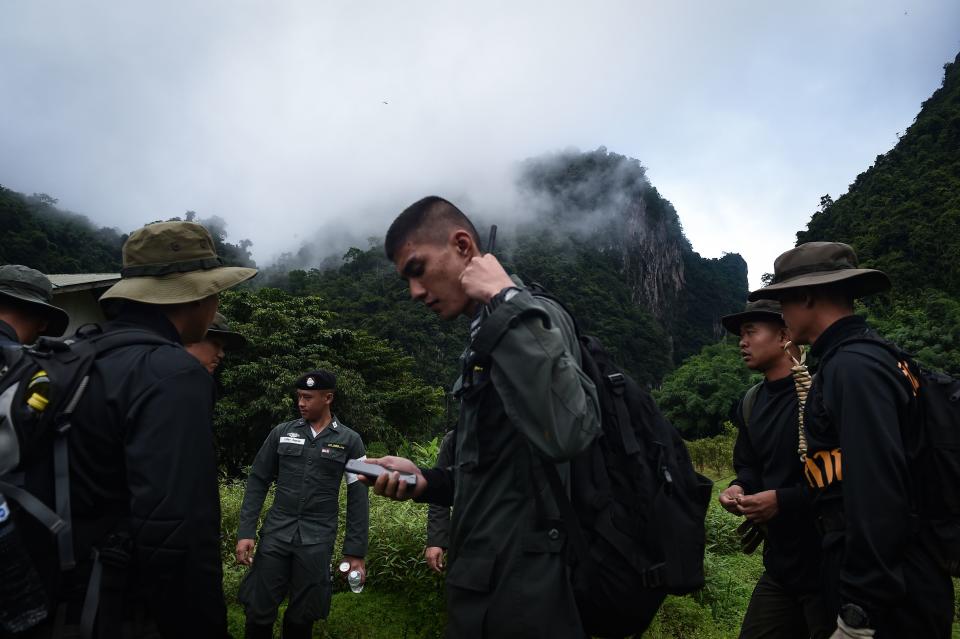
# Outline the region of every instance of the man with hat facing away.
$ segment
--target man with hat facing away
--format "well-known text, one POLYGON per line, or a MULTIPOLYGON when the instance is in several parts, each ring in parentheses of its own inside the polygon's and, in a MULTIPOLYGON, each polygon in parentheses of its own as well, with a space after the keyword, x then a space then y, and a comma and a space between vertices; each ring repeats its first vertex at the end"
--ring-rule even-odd
POLYGON ((76 568, 61 574, 56 544, 45 531, 24 535, 47 582, 57 612, 29 635, 33 637, 80 637, 81 628, 94 620, 82 616, 92 609, 84 602, 98 602, 94 637, 227 637, 220 554, 220 508, 212 423, 214 395, 213 379, 181 345, 202 339, 218 307, 218 293, 255 276, 256 269, 223 267, 207 229, 189 221, 150 224, 133 232, 123 246, 123 267, 120 281, 103 294, 100 301, 111 320, 102 327, 106 334, 123 331, 144 341, 101 352, 91 368, 88 386, 74 413, 68 434, 71 519, 76 568))
POLYGON ((244 336, 231 330, 225 317, 218 312, 202 340, 184 345, 186 350, 198 360, 208 371, 212 376, 228 351, 242 348, 248 343, 244 336))
POLYGON ((252 567, 241 584, 238 596, 246 611, 246 637, 250 639, 271 638, 279 604, 289 591, 289 604, 284 616, 282 636, 286 639, 309 639, 315 620, 328 617, 331 595, 330 562, 337 533, 340 483, 345 479, 347 486, 347 511, 342 563, 349 563, 349 571, 358 570, 365 581, 365 555, 367 550, 369 509, 367 489, 353 474, 344 472, 349 459, 365 459, 365 447, 359 435, 336 418, 331 411, 336 385, 335 374, 324 369, 303 374, 295 383, 297 406, 302 418, 280 424, 271 430, 251 466, 241 507, 236 558, 239 563, 252 567), (256 526, 270 483, 276 483, 275 499, 261 529, 259 545, 254 556, 256 526))
POLYGON ((781 302, 784 319, 796 343, 812 345, 810 354, 820 362, 804 411, 806 437, 805 476, 815 495, 814 507, 822 537, 823 559, 822 591, 829 609, 838 615, 834 637, 923 638, 950 637, 953 612, 952 580, 917 534, 909 493, 911 480, 901 434, 907 426, 912 389, 893 355, 878 342, 849 340, 857 338, 879 338, 861 317, 854 315, 854 299, 890 289, 889 279, 881 271, 859 268, 854 249, 843 243, 811 241, 777 257, 773 283, 750 294, 750 299, 776 299, 781 302))
POLYGON ((819 595, 820 541, 814 523, 811 503, 798 457, 799 425, 791 355, 786 349, 791 338, 782 318, 780 304, 770 299, 747 303, 743 312, 723 317, 721 322, 727 331, 738 336, 742 358, 749 369, 763 374, 765 380, 750 389, 737 406, 733 418, 739 430, 733 452, 737 476, 719 496, 720 504, 731 513, 745 517, 749 521, 744 541, 753 540, 753 547, 764 537, 763 561, 765 570, 754 589, 740 632, 741 639, 756 639, 762 637, 827 639, 833 631, 835 615, 829 613, 819 595))
POLYGON ((41 336, 60 337, 69 325, 69 317, 66 312, 52 304, 52 285, 48 278, 37 270, 21 265, 2 265, 0 269, 0 345, 32 344, 41 336))

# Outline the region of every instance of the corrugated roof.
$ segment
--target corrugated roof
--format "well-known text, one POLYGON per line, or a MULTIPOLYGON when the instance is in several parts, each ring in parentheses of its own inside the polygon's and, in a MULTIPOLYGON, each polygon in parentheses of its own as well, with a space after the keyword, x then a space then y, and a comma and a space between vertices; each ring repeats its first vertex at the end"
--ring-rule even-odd
POLYGON ((54 287, 54 294, 61 292, 66 292, 111 286, 120 279, 120 273, 98 273, 94 274, 49 274, 47 275, 54 287))

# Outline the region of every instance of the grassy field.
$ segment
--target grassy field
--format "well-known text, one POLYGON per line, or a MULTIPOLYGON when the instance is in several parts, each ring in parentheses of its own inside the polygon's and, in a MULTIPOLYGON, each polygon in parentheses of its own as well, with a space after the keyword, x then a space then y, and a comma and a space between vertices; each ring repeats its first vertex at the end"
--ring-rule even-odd
MULTIPOLYGON (((442 580, 430 572, 422 558, 425 536, 426 507, 409 502, 399 503, 372 497, 370 516, 370 547, 367 559, 368 581, 363 593, 353 594, 338 581, 328 620, 316 625, 313 637, 343 639, 432 639, 442 637, 445 620, 442 580)), ((707 515, 706 586, 690 596, 668 598, 651 626, 643 636, 647 639, 735 639, 752 590, 762 571, 760 551, 748 556, 741 553, 735 530, 741 520, 724 511, 713 498, 707 515)), ((233 557, 239 507, 243 491, 243 483, 225 481, 222 485, 224 586, 227 598, 230 629, 234 637, 243 637, 244 614, 236 599, 237 588, 246 569, 235 565, 233 557)), ((714 496, 730 482, 730 473, 707 470, 715 479, 714 496)), ((960 627, 955 623, 953 636, 960 639, 960 627)), ((274 635, 279 637, 279 622, 274 635)))

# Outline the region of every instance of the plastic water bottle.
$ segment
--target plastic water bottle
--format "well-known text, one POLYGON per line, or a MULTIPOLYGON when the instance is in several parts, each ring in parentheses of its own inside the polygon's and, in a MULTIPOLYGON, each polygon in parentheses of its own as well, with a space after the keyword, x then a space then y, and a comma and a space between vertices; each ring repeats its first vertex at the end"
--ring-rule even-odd
POLYGON ((360 593, 363 589, 364 585, 362 581, 362 576, 359 570, 351 570, 348 575, 348 582, 353 593, 360 593))
POLYGON ((358 593, 362 591, 364 586, 362 582, 362 577, 360 571, 356 570, 350 570, 350 562, 344 561, 339 564, 338 568, 340 572, 346 575, 349 586, 354 593, 358 593))

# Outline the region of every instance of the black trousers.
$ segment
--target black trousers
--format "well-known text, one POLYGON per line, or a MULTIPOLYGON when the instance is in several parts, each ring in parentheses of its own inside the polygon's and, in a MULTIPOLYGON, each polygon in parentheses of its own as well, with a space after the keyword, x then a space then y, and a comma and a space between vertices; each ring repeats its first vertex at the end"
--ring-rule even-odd
POLYGON ((764 572, 760 578, 753 592, 741 628, 740 639, 828 639, 836 627, 836 612, 829 611, 819 593, 809 593, 797 594, 787 590, 764 572))
POLYGON ((258 625, 272 625, 276 619, 278 608, 284 597, 289 593, 289 603, 285 618, 296 624, 311 623, 328 615, 331 599, 330 564, 332 544, 301 544, 298 533, 292 542, 279 541, 269 535, 261 538, 252 567, 241 583, 238 593, 238 599, 245 608, 247 622, 258 625))

